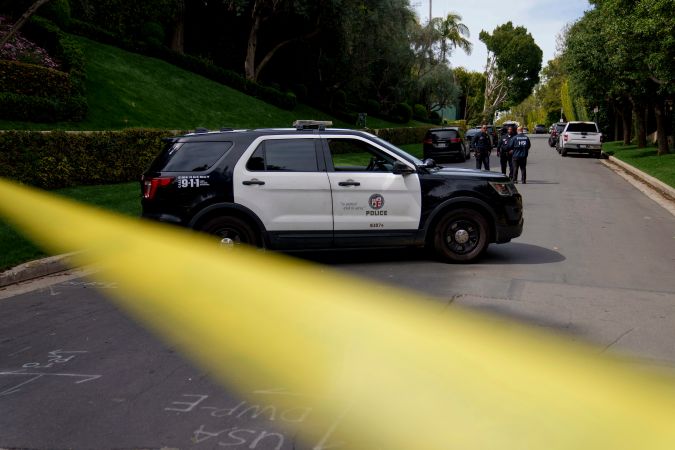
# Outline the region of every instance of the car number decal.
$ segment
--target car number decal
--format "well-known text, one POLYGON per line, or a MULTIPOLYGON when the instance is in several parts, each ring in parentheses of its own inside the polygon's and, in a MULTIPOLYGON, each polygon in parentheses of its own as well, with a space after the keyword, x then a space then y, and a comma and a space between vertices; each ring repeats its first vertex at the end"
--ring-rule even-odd
POLYGON ((194 188, 205 187, 210 185, 208 181, 208 175, 201 175, 197 176, 181 176, 177 178, 177 188, 194 188))

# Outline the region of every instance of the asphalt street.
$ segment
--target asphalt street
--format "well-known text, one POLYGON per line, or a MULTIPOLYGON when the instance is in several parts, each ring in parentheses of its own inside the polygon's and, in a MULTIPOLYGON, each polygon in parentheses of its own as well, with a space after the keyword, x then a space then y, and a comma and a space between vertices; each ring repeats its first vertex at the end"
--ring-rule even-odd
MULTIPOLYGON (((434 261, 421 251, 373 251, 308 253, 301 257, 339 271, 432 295, 442 305, 475 309, 563 335, 570 340, 591 342, 601 352, 628 355, 640 362, 670 370, 675 368, 675 217, 595 159, 583 156, 561 157, 547 145, 545 138, 535 138, 528 162, 528 183, 517 187, 524 197, 525 225, 523 235, 509 244, 491 245, 482 261, 472 265, 450 265, 434 261)), ((308 398, 306 410, 285 411, 274 404, 279 395, 295 395, 278 386, 261 386, 244 400, 213 383, 206 374, 154 337, 105 299, 116 286, 115 280, 93 283, 76 271, 0 290, 0 437, 0 448, 185 448, 316 449, 338 448, 329 430, 316 442, 302 442, 283 424, 300 425, 311 418, 312 401, 308 398)), ((498 170, 498 161, 493 155, 492 170, 498 170)), ((458 165, 473 166, 473 160, 458 165)))

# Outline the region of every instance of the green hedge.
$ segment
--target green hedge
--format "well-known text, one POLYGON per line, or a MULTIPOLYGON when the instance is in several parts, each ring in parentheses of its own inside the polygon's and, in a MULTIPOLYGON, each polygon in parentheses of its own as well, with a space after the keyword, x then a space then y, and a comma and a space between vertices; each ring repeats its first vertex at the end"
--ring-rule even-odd
POLYGON ((50 97, 62 100, 68 99, 71 95, 72 87, 68 74, 60 71, 32 64, 28 64, 16 61, 12 61, 0 60, 0 92, 5 92, 29 96, 42 97, 50 97))
MULTIPOLYGON (((139 180, 142 173, 147 169, 154 158, 161 150, 163 138, 185 134, 185 131, 131 129, 122 131, 90 132, 70 132, 58 131, 48 132, 16 131, 0 132, 0 176, 45 189, 54 189, 73 186, 108 184, 139 180)), ((429 127, 412 127, 371 130, 367 130, 396 145, 420 143, 429 127)))
POLYGON ((433 126, 423 126, 421 127, 405 127, 397 128, 375 129, 366 130, 389 142, 395 145, 401 145, 417 143, 421 143, 426 133, 433 126))
POLYGON ((10 178, 23 183, 47 189, 53 189, 72 186, 120 183, 138 180, 162 147, 162 138, 183 134, 184 131, 150 130, 126 130, 111 132, 65 132, 61 131, 47 132, 13 131, 0 133, 0 176, 10 178))
POLYGON ((289 92, 283 92, 277 89, 254 82, 233 71, 217 66, 201 58, 176 52, 164 46, 150 43, 138 42, 123 39, 108 31, 89 23, 77 20, 72 20, 70 30, 74 33, 102 43, 121 48, 128 51, 160 59, 181 68, 200 75, 217 82, 223 84, 281 108, 288 110, 294 109, 297 104, 296 94, 289 92))

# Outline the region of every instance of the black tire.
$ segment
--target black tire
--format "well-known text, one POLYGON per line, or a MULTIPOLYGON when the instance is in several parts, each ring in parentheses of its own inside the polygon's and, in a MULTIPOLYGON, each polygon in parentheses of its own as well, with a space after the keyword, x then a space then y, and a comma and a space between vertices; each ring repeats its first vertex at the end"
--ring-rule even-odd
POLYGON ((479 258, 488 246, 488 222, 481 213, 471 209, 458 209, 445 214, 437 224, 433 232, 433 245, 435 253, 443 260, 447 262, 471 262, 479 258))
POLYGON ((224 216, 220 216, 212 219, 205 223, 201 229, 205 233, 215 236, 221 240, 226 239, 231 239, 234 245, 244 244, 256 247, 260 246, 257 234, 253 228, 245 221, 236 217, 224 216))
POLYGON ((567 150, 563 147, 562 146, 560 153, 562 157, 566 157, 567 155, 567 150))

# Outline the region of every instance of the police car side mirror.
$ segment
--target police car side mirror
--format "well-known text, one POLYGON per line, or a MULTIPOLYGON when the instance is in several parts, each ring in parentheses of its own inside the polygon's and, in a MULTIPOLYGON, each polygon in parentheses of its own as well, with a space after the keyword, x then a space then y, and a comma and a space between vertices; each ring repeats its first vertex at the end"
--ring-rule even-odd
POLYGON ((394 163, 392 172, 395 174, 399 174, 403 175, 410 174, 415 172, 415 170, 407 165, 399 161, 395 161, 394 163))
POLYGON ((436 164, 434 160, 430 158, 428 158, 423 161, 424 165, 422 166, 425 168, 432 168, 436 166, 436 164))

